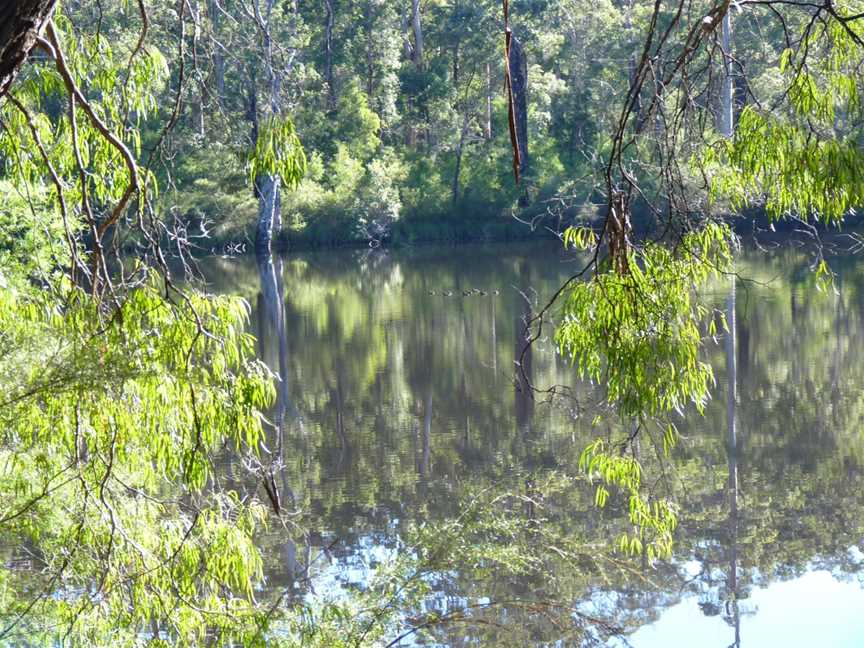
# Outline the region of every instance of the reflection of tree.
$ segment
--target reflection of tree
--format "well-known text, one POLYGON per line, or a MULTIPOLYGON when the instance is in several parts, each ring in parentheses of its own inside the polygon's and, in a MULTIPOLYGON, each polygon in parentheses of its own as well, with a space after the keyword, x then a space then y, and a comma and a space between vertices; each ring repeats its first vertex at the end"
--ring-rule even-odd
POLYGON ((737 553, 738 533, 738 455, 739 449, 736 423, 737 389, 737 337, 736 292, 735 278, 733 278, 727 304, 727 317, 728 331, 725 338, 727 369, 727 445, 729 516, 728 524, 729 542, 729 569, 727 591, 726 613, 735 630, 735 639, 729 648, 739 648, 741 644, 738 579, 738 557, 737 553))
MULTIPOLYGON (((516 423, 520 433, 530 436, 531 432, 531 421, 534 411, 533 372, 533 346, 530 342, 530 331, 528 327, 532 317, 531 300, 523 293, 523 305, 521 311, 517 313, 514 325, 515 340, 514 351, 515 379, 515 390, 514 394, 516 423)), ((522 290, 530 290, 527 284, 529 280, 524 264, 520 273, 522 290)))
MULTIPOLYGON (((296 498, 290 482, 285 460, 285 439, 290 423, 299 420, 299 415, 292 401, 289 386, 289 359, 283 279, 283 261, 268 254, 258 254, 256 259, 260 282, 260 292, 258 296, 258 340, 261 357, 278 373, 277 396, 273 416, 274 428, 273 453, 269 465, 263 468, 264 485, 274 507, 292 509, 296 508, 296 498)), ((286 571, 285 580, 289 588, 306 570, 298 561, 296 541, 287 534, 282 542, 281 553, 286 571)))
MULTIPOLYGON (((592 437, 591 416, 575 421, 565 411, 520 399, 520 392, 495 376, 521 356, 526 302, 511 286, 536 290, 541 296, 560 284, 568 267, 548 261, 548 251, 513 252, 514 248, 471 251, 454 262, 451 252, 425 248, 408 255, 396 251, 372 267, 347 264, 344 255, 307 254, 273 262, 273 273, 237 262, 211 277, 248 297, 260 292, 258 318, 265 361, 287 377, 288 403, 304 413, 304 434, 285 430, 283 474, 311 526, 328 530, 314 541, 317 547, 340 539, 334 551, 335 564, 346 564, 370 545, 392 543, 413 521, 448 519, 459 497, 519 475, 512 487, 526 493, 524 475, 556 469, 575 473, 579 452, 592 437), (282 263, 287 289, 281 308, 272 311, 263 279, 279 276, 282 263), (282 312, 284 336, 273 333, 279 321, 270 314, 282 312), (488 294, 463 296, 461 291, 477 287, 488 294), (286 339, 284 364, 276 340, 286 339), (543 434, 525 435, 528 426, 543 434)), ((453 601, 495 594, 500 598, 551 590, 570 600, 610 596, 604 614, 629 630, 650 622, 684 595, 704 593, 710 600, 706 610, 724 616, 737 628, 750 590, 776 579, 791 578, 816 564, 852 574, 861 568, 846 549, 864 545, 864 443, 857 424, 864 416, 864 361, 856 351, 864 345, 864 267, 838 264, 840 296, 819 292, 807 274, 796 271, 807 263, 793 250, 774 260, 764 255, 739 259, 739 274, 770 283, 768 288, 742 282, 726 307, 736 311, 724 346, 705 348, 728 398, 709 402, 704 419, 692 416, 679 425, 683 440, 673 453, 677 478, 668 481, 681 505, 675 560, 648 568, 645 582, 626 570, 601 573, 587 556, 559 572, 554 584, 471 573, 438 586, 453 601), (694 560, 704 567, 695 580, 683 565, 694 560), (738 433, 746 429, 746 453, 738 433)), ((537 517, 573 539, 602 551, 626 524, 626 510, 595 511, 592 489, 576 484, 561 501, 545 501, 537 517)), ((527 376, 537 385, 572 384, 572 372, 539 345, 530 357, 527 376)), ((517 610, 509 610, 525 627, 525 643, 557 640, 554 627, 535 624, 517 610)), ((659 463, 645 437, 639 455, 647 478, 658 475, 659 463)), ((474 630, 492 645, 504 635, 478 625, 474 630)), ((515 516, 526 510, 518 502, 511 507, 515 516)), ((286 546, 282 530, 278 542, 277 551, 286 546)), ((624 434, 611 421, 612 434, 624 434)))

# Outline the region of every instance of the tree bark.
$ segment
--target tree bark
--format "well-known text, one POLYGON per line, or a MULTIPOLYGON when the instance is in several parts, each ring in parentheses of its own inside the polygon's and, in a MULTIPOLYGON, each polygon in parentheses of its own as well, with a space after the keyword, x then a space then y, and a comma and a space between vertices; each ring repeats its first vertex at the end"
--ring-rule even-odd
POLYGON ((259 210, 256 237, 256 251, 259 255, 270 253, 274 235, 281 231, 281 209, 280 180, 277 176, 263 175, 256 179, 259 202, 259 210))
POLYGON ((324 41, 325 59, 325 67, 324 74, 328 89, 328 110, 335 110, 336 106, 336 95, 334 83, 333 64, 333 31, 335 18, 333 4, 333 0, 324 0, 325 10, 325 37, 324 41))
POLYGON ((0 98, 7 93, 25 60, 41 35, 44 28, 52 14, 57 0, 20 0, 16 2, 0 2, 0 98))
MULTIPOLYGON (((224 107, 225 89, 225 58, 220 46, 214 43, 212 56, 213 66, 213 76, 216 96, 220 107, 224 107)), ((220 27, 221 21, 220 10, 216 0, 210 0, 208 10, 214 39, 218 40, 220 33, 220 27)))
POLYGON ((406 60, 413 60, 413 47, 408 33, 409 29, 409 18, 404 11, 400 11, 400 29, 402 36, 403 53, 406 60))
POLYGON ((492 137, 492 112, 493 106, 492 83, 491 64, 487 62, 486 67, 486 115, 484 133, 486 139, 491 141, 492 137))
MULTIPOLYGON (((281 230, 281 179, 276 175, 262 174, 255 178, 255 188, 259 203, 255 248, 258 255, 270 254, 273 239, 281 230)), ((261 16, 258 4, 255 5, 257 18, 264 31, 264 48, 265 62, 270 82, 270 103, 269 110, 272 118, 277 118, 283 109, 280 103, 281 83, 281 72, 278 71, 273 59, 273 44, 270 30, 272 13, 276 0, 266 0, 265 15, 261 16)), ((259 133, 255 79, 253 73, 250 101, 250 113, 253 124, 253 147, 257 144, 259 133)))
POLYGON ((470 115, 466 114, 464 117, 456 152, 456 161, 452 186, 452 201, 454 204, 458 201, 460 194, 460 179, 465 140, 470 126, 470 115))
POLYGON ((414 34, 414 45, 413 58, 418 71, 422 71, 424 66, 424 42, 422 28, 420 8, 420 0, 412 0, 412 22, 414 34))
POLYGON ((371 101, 374 95, 375 77, 375 51, 374 28, 374 21, 373 8, 370 2, 366 2, 366 14, 364 24, 366 35, 366 85, 367 95, 371 101))

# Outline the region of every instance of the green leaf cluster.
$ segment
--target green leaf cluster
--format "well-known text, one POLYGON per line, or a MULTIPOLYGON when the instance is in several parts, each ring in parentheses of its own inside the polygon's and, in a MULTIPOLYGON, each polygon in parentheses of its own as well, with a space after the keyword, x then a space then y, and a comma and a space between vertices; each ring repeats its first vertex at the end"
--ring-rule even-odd
POLYGON ((703 334, 701 326, 709 314, 707 308, 694 297, 710 278, 728 270, 731 263, 731 233, 725 225, 708 224, 704 228, 684 234, 674 247, 649 241, 642 249, 628 250, 630 272, 599 271, 587 281, 574 283, 567 292, 563 307, 563 318, 554 335, 560 354, 571 360, 582 378, 605 387, 607 401, 624 417, 640 419, 664 415, 693 403, 701 412, 707 400, 713 379, 712 368, 698 357, 703 334))

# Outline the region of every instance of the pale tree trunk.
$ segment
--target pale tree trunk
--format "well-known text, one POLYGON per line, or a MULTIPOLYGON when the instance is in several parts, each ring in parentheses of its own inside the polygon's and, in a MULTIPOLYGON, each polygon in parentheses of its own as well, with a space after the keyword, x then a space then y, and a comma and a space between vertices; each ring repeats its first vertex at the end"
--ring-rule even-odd
POLYGON ((333 0, 324 0, 325 10, 325 37, 324 42, 325 64, 324 76, 327 84, 328 94, 327 100, 329 110, 335 110, 336 106, 336 95, 334 82, 333 65, 333 33, 335 18, 333 0))
POLYGON ((460 73, 460 43, 458 39, 454 47, 453 66, 453 87, 458 89, 458 85, 460 73))
POLYGON ((0 2, 0 98, 7 93, 13 81, 52 14, 57 0, 20 0, 16 2, 0 2))
POLYGON ((470 115, 466 114, 464 117, 456 152, 456 161, 452 186, 452 201, 454 204, 458 201, 460 194, 460 180, 464 148, 465 142, 470 125, 470 115))
POLYGON ((268 254, 271 250, 273 238, 281 231, 281 183, 279 178, 268 174, 260 176, 256 180, 259 202, 259 207, 256 238, 256 249, 258 253, 268 254))
MULTIPOLYGON (((635 85, 636 81, 637 59, 637 53, 634 49, 629 58, 628 63, 628 77, 631 90, 635 85)), ((643 108, 641 94, 636 94, 633 111, 635 115, 637 124, 641 129, 643 108)), ((630 0, 625 20, 625 28, 628 33, 632 33, 633 28, 632 24, 633 0, 630 0)), ((631 43, 635 48, 637 44, 631 43)))
POLYGON ((366 2, 366 15, 364 23, 366 35, 366 84, 367 95, 371 101, 373 97, 375 81, 374 66, 375 61, 374 34, 374 22, 373 9, 370 3, 366 2))
POLYGON ((413 47, 409 35, 409 18, 404 11, 400 11, 401 16, 400 21, 400 29, 402 37, 403 54, 406 60, 413 60, 413 47))
MULTIPOLYGON (((258 255, 265 255, 271 252, 272 242, 281 231, 281 182, 279 177, 268 174, 262 174, 255 179, 256 191, 259 203, 255 248, 258 255)), ((256 17, 264 32, 264 56, 270 83, 270 113, 275 119, 281 112, 279 97, 281 89, 281 77, 274 64, 272 38, 270 33, 271 17, 276 0, 266 0, 265 13, 261 15, 259 3, 255 3, 256 17)), ((253 124, 253 146, 257 141, 259 133, 255 82, 253 75, 250 102, 250 111, 253 124)))
POLYGON ((734 85, 731 51, 732 28, 731 23, 731 11, 727 11, 723 16, 721 42, 723 61, 723 76, 721 82, 720 102, 718 120, 718 129, 723 137, 730 138, 734 135, 734 85))
POLYGON ((413 54, 414 62, 418 70, 422 71, 424 66, 424 43, 421 18, 420 5, 420 0, 412 0, 412 23, 414 35, 414 49, 413 54))
POLYGON ((486 139, 491 141, 492 137, 492 106, 493 102, 491 64, 487 62, 486 67, 486 113, 484 133, 486 139))
MULTIPOLYGON (((212 60, 213 64, 213 77, 216 97, 220 107, 224 107, 225 81, 225 58, 219 43, 214 43, 213 48, 212 60)), ((221 18, 220 10, 217 0, 210 0, 208 7, 213 37, 217 41, 219 42, 221 18)))

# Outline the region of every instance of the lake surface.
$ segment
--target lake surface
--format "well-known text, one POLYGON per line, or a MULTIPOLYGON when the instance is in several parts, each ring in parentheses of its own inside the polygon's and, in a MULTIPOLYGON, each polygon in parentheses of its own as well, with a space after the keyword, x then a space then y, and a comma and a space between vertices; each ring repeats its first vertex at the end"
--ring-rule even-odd
MULTIPOLYGON (((282 378, 270 447, 282 458, 277 482, 284 508, 302 512, 302 532, 275 531, 264 538, 269 588, 290 590, 295 597, 336 596, 347 587, 363 585, 373 567, 399 552, 405 525, 454 515, 459 493, 469 487, 546 469, 572 470, 582 449, 591 440, 590 387, 578 384, 545 335, 524 355, 523 319, 537 310, 579 265, 553 243, 426 248, 392 252, 353 250, 293 255, 260 265, 250 258, 204 259, 201 270, 211 291, 243 296, 252 306, 251 332, 259 338, 260 356, 282 378), (567 398, 533 397, 515 370, 518 360, 534 387, 574 386, 567 398)), ((681 505, 674 557, 650 566, 645 559, 620 557, 624 569, 602 574, 590 569, 566 575, 574 609, 621 629, 617 637, 587 631, 580 640, 561 637, 548 623, 513 620, 516 610, 499 610, 524 631, 515 636, 489 628, 439 628, 431 636, 406 638, 401 645, 592 645, 643 648, 864 646, 864 362, 864 264, 840 255, 829 261, 838 274, 835 291, 819 287, 810 268, 812 259, 802 248, 782 248, 742 254, 736 269, 741 279, 717 281, 707 298, 734 322, 734 332, 705 347, 718 381, 704 416, 686 411, 680 425, 683 437, 668 461, 656 461, 654 489, 681 505)), ((436 584, 426 606, 443 612, 506 591, 531 592, 537 583, 466 582, 456 569, 436 584)), ((570 520, 587 544, 614 543, 623 512, 595 509, 589 485, 574 496, 570 520)), ((646 439, 642 452, 655 453, 646 439)))

